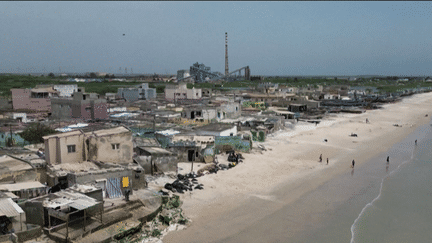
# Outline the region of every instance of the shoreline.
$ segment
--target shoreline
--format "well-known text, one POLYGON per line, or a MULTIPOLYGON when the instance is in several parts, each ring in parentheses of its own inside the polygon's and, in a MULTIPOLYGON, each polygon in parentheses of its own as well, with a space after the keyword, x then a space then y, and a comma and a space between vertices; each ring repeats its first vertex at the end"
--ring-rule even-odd
POLYGON ((260 143, 271 149, 262 153, 256 151, 249 154, 242 154, 245 158, 244 163, 232 170, 202 177, 198 180, 204 184, 205 190, 188 194, 182 195, 183 209, 186 215, 192 219, 192 225, 184 231, 172 232, 163 238, 163 242, 188 242, 219 241, 233 235, 283 207, 290 205, 299 200, 304 196, 335 177, 350 170, 351 160, 356 159, 356 168, 361 168, 368 160, 385 152, 395 144, 411 134, 416 128, 429 122, 429 117, 424 116, 431 113, 432 109, 429 104, 432 100, 432 93, 423 93, 406 98, 397 103, 384 105, 382 109, 368 111, 362 114, 348 115, 342 114, 324 119, 322 124, 313 127, 298 123, 294 131, 281 131, 269 136, 266 142, 260 143), (318 157, 323 153, 323 163, 318 163, 318 157), (327 157, 331 158, 329 165, 324 165, 327 157), (350 133, 357 133, 359 137, 349 137, 350 133), (392 125, 401 123, 402 127, 396 127, 392 125), (371 123, 364 123, 367 117, 371 123), (323 142, 325 137, 329 142, 323 142))

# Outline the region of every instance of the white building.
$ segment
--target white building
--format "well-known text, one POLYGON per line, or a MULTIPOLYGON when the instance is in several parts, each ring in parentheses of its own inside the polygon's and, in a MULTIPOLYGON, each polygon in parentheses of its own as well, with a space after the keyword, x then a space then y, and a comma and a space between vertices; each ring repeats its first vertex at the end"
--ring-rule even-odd
POLYGON ((54 85, 53 89, 60 92, 59 95, 61 97, 71 97, 74 92, 78 92, 78 85, 54 85))
POLYGON ((197 100, 202 98, 202 90, 193 88, 192 89, 188 89, 186 84, 181 84, 177 85, 174 85, 166 86, 165 91, 165 99, 170 101, 187 100, 197 100))

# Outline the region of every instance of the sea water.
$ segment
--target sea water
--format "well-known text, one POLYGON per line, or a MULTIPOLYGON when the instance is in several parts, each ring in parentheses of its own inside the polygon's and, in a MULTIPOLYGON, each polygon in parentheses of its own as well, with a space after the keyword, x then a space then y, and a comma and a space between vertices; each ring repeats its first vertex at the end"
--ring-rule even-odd
MULTIPOLYGON (((224 238, 219 242, 324 242, 335 243, 342 242, 347 243, 380 242, 432 242, 432 126, 428 124, 419 128, 402 141, 394 145, 391 149, 364 163, 357 165, 355 169, 350 169, 326 182, 307 194, 302 196, 298 201, 286 205, 266 216, 259 219, 236 234, 224 238), (390 155, 390 163, 386 162, 386 157, 390 155), (413 142, 417 139, 417 145, 413 142)), ((282 189, 275 192, 276 200, 279 204, 290 197, 290 190, 282 189)), ((307 180, 297 186, 306 188, 310 186, 307 180)), ((272 202, 263 202, 261 207, 272 207, 272 202)))
POLYGON ((296 204, 302 211, 317 203, 301 208, 308 200, 321 200, 325 201, 332 197, 333 207, 328 207, 323 210, 310 210, 320 219, 311 224, 307 225, 298 233, 286 238, 287 242, 349 242, 353 243, 376 242, 432 242, 432 126, 428 124, 419 128, 402 141, 394 145, 390 150, 367 162, 363 166, 352 171, 351 175, 342 175, 333 179, 316 190, 296 204), (386 156, 390 156, 390 161, 387 165, 386 156), (417 145, 414 143, 417 138, 417 145))
POLYGON ((351 242, 432 242, 432 236, 432 140, 429 129, 423 128, 426 136, 414 147, 411 157, 399 165, 386 176, 382 180, 379 193, 372 201, 365 206, 351 227, 352 235, 351 242))

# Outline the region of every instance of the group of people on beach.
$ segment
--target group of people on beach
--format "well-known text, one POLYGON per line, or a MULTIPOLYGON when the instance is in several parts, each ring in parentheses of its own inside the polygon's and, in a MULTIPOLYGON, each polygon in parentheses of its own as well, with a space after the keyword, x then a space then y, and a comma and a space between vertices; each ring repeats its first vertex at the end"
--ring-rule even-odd
MULTIPOLYGON (((322 154, 320 154, 319 158, 319 162, 322 162, 322 154)), ((327 157, 327 166, 329 164, 329 160, 327 157)))

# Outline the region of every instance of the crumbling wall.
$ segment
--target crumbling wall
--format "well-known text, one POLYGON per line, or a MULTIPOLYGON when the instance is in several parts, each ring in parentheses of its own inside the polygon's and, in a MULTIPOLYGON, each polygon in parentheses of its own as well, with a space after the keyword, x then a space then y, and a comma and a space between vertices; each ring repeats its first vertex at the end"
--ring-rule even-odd
POLYGON ((99 137, 91 137, 88 144, 89 148, 89 160, 94 160, 98 161, 114 163, 119 164, 127 164, 132 163, 133 150, 133 146, 132 137, 130 132, 126 132, 124 133, 116 134, 99 137), (119 149, 113 148, 113 144, 119 144, 119 149))
POLYGON ((162 173, 171 172, 177 172, 178 160, 176 155, 172 155, 168 156, 152 156, 152 162, 153 164, 156 168, 156 172, 164 172, 162 173))

